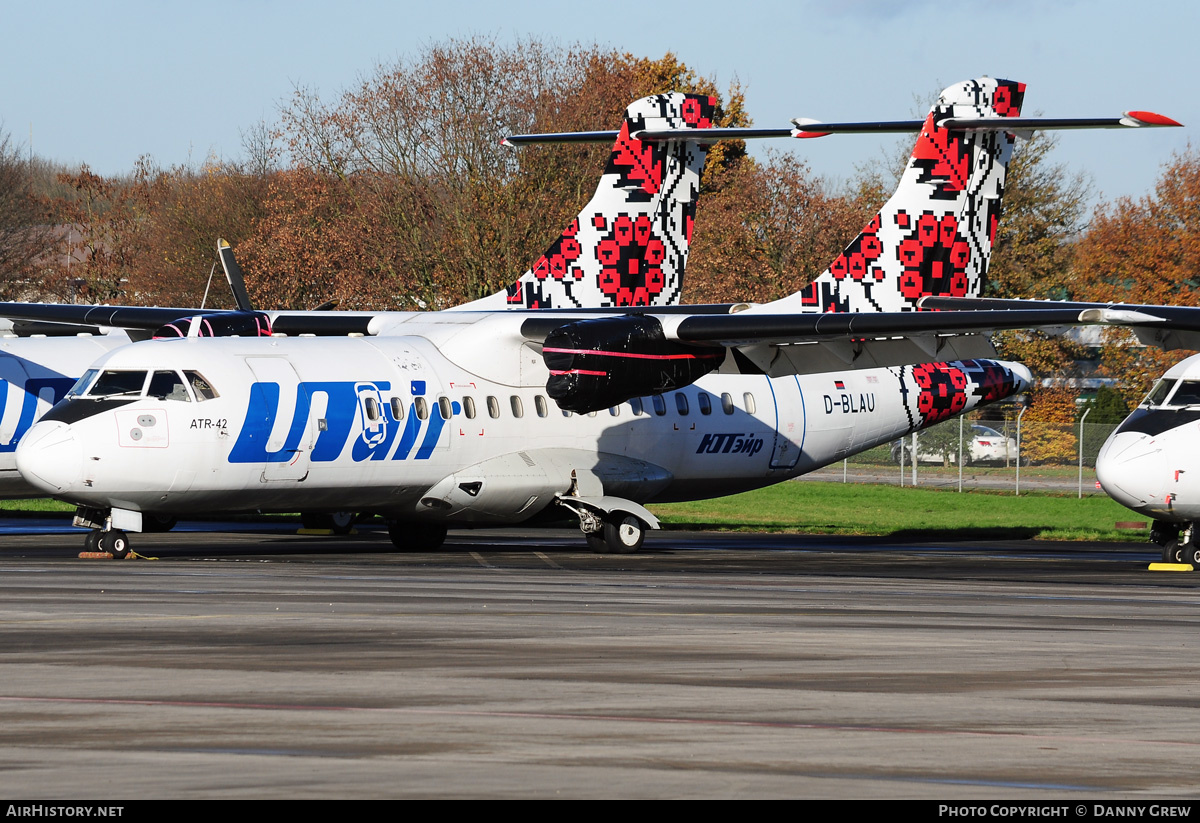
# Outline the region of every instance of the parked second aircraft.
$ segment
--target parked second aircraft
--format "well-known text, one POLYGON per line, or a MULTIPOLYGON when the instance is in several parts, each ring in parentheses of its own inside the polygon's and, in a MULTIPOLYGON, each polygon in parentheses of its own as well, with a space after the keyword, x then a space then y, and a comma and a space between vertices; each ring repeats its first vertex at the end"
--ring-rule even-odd
MULTIPOLYGON (((631 105, 605 174, 631 205, 666 199, 683 208, 656 207, 647 215, 589 205, 506 300, 538 311, 493 311, 479 304, 444 312, 350 314, 329 321, 337 337, 196 337, 189 337, 129 344, 101 358, 19 444, 16 463, 27 481, 80 507, 76 522, 92 529, 87 542, 121 556, 146 513, 265 510, 362 511, 385 515, 399 549, 428 549, 440 544, 448 525, 517 523, 562 510, 573 513, 597 551, 634 552, 657 521, 643 503, 721 495, 775 483, 1025 389, 1030 375, 1022 365, 995 361, 984 331, 1030 325, 1022 312, 917 312, 927 295, 977 296, 986 271, 1015 132, 1081 123, 1020 118, 1024 85, 982 77, 946 89, 926 119, 896 194, 822 276, 788 299, 731 312, 728 307, 654 307, 669 270, 682 277, 695 190, 697 131, 708 121, 705 98, 662 94, 631 105)), ((1166 118, 1139 112, 1102 125, 1167 125, 1166 118)), ((64 320, 64 313, 4 304, 0 313, 64 320)), ((273 329, 319 330, 295 315, 273 314, 273 329)), ((135 325, 138 309, 122 309, 122 322, 135 325)), ((823 123, 821 132, 864 128, 823 123)))

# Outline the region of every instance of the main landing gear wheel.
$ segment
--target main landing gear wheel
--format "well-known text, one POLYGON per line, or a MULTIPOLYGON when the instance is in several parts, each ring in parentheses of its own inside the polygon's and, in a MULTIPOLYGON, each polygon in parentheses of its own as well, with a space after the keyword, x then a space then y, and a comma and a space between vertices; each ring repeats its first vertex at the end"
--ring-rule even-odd
POLYGON ((414 552, 424 552, 435 551, 443 545, 447 532, 445 525, 430 523, 391 521, 388 527, 389 536, 394 546, 401 551, 414 552))
POLYGON ((1200 544, 1190 543, 1184 546, 1182 562, 1187 563, 1193 566, 1193 570, 1200 570, 1200 544))
POLYGON ((643 544, 646 529, 641 520, 631 514, 620 512, 615 512, 605 517, 600 531, 585 534, 590 549, 596 553, 629 554, 637 552, 643 544))
POLYGON ((171 515, 153 514, 143 514, 143 532, 170 532, 177 524, 177 518, 171 515))
POLYGON ((1184 558, 1184 548, 1178 539, 1171 539, 1163 546, 1162 559, 1164 563, 1178 564, 1186 562, 1184 558))
POLYGON ((97 546, 100 551, 106 552, 117 559, 124 559, 129 555, 130 551, 128 537, 125 531, 114 529, 109 531, 100 532, 97 546))
POLYGON ((99 543, 102 532, 97 529, 91 529, 85 537, 84 546, 84 551, 90 553, 100 552, 99 543))

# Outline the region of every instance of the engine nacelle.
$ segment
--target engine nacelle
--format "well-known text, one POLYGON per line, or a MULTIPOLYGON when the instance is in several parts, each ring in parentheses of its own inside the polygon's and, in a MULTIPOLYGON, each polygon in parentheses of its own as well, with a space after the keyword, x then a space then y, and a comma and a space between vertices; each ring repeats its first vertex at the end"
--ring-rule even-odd
POLYGON ((152 336, 156 339, 194 336, 203 337, 247 337, 270 336, 272 332, 272 324, 269 316, 260 312, 233 311, 207 314, 201 313, 183 317, 158 329, 152 336), (200 325, 193 333, 192 329, 195 323, 200 325))
POLYGON ((563 410, 586 413, 617 405, 634 397, 659 394, 689 385, 719 366, 725 356, 724 349, 688 345, 667 340, 659 320, 648 316, 624 315, 578 321, 558 327, 547 335, 543 344, 543 359, 551 374, 547 384, 547 392, 563 410))

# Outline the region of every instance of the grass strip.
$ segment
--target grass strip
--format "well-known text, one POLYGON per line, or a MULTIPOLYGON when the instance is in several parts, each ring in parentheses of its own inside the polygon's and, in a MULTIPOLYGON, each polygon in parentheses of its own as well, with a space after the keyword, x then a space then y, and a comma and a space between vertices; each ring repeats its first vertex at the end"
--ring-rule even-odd
POLYGON ((1009 492, 977 491, 960 493, 949 490, 878 485, 790 481, 754 491, 704 501, 651 505, 650 509, 667 527, 901 537, 911 534, 932 534, 947 540, 972 538, 1113 541, 1145 542, 1149 529, 1117 529, 1117 522, 1150 522, 1104 496, 1094 495, 1080 499, 1074 494, 1029 493, 1017 496, 1009 492))

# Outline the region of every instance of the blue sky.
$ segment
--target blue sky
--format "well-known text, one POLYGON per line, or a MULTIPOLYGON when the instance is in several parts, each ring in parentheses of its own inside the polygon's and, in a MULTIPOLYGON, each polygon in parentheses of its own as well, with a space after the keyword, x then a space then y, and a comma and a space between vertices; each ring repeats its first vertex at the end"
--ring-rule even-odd
MULTIPOLYGON (((1190 128, 1141 132, 1062 133, 1055 159, 1092 177, 1096 200, 1147 194, 1173 152, 1186 149, 1193 128, 1200 127, 1200 96, 1187 78, 1196 76, 1191 42, 1200 29, 1200 3, 1115 0, 904 2, 878 0, 655 3, 608 0, 589 12, 586 2, 385 2, 381 0, 196 2, 0 2, 6 38, 0 53, 0 121, 15 141, 51 159, 88 165, 102 174, 126 173, 143 154, 163 165, 202 162, 209 154, 229 158, 241 156, 241 132, 263 119, 269 122, 298 83, 330 99, 381 64, 412 55, 424 44, 479 35, 505 42, 530 37, 567 44, 592 42, 652 58, 671 50, 693 69, 725 86, 736 77, 746 88, 749 111, 758 126, 783 125, 794 115, 830 120, 899 118, 917 115, 917 104, 950 83, 984 74, 1027 82, 1026 114, 1107 116, 1144 108, 1174 117, 1190 128)), ((817 173, 836 181, 853 175, 855 166, 891 151, 895 138, 848 136, 785 144, 803 156, 817 173)))

